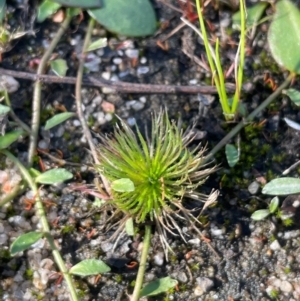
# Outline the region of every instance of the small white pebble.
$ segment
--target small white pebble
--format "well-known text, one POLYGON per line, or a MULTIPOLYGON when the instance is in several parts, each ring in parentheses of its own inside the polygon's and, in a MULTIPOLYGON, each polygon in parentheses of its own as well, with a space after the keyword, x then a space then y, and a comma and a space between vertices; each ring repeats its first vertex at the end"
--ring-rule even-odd
POLYGON ((73 126, 77 127, 81 126, 81 124, 79 120, 78 119, 74 119, 73 122, 73 126))
POLYGON ((137 49, 126 49, 125 52, 126 56, 130 58, 138 58, 139 54, 139 50, 137 49))
POLYGON ((140 62, 142 64, 148 63, 147 62, 147 58, 145 57, 141 57, 140 62))
POLYGON ((101 76, 102 76, 103 79, 108 80, 110 79, 111 75, 111 73, 109 72, 102 72, 101 76))
POLYGON ((147 100, 145 96, 143 96, 139 98, 139 100, 140 102, 145 104, 147 100))
POLYGON ((38 144, 38 148, 43 149, 48 149, 49 147, 49 141, 47 141, 43 139, 39 141, 38 144))
POLYGON ((137 68, 137 75, 141 75, 146 74, 149 72, 149 67, 147 66, 141 66, 137 68))
POLYGON ((281 247, 278 241, 279 240, 274 240, 270 245, 270 249, 274 251, 277 250, 279 250, 281 247))
POLYGON ((113 64, 118 65, 122 63, 122 59, 118 57, 117 57, 113 59, 113 64))
POLYGON ((127 119, 127 121, 128 125, 132 127, 133 126, 136 124, 136 119, 133 117, 131 117, 127 119))
POLYGON ((160 266, 162 266, 164 262, 164 256, 163 252, 157 252, 159 253, 155 254, 153 258, 154 260, 155 265, 160 266))

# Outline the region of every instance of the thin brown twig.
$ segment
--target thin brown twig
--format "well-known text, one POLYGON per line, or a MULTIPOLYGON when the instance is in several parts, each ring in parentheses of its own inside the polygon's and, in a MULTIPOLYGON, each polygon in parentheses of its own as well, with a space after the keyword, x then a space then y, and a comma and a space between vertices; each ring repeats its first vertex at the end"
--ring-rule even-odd
MULTIPOLYGON (((82 51, 81 55, 78 69, 75 89, 76 101, 77 113, 81 123, 83 130, 85 136, 88 142, 95 164, 100 164, 100 163, 95 145, 93 142, 92 136, 86 122, 82 108, 82 103, 81 92, 83 76, 84 66, 86 55, 87 50, 90 42, 90 39, 95 22, 94 18, 90 18, 89 25, 86 34, 82 51)), ((105 189, 108 194, 110 193, 109 185, 107 180, 100 172, 100 176, 105 189)))
MULTIPOLYGON (((30 141, 28 153, 28 164, 29 168, 33 163, 33 160, 37 145, 38 134, 40 127, 40 121, 41 101, 41 97, 42 81, 37 77, 35 83, 33 95, 32 112, 31 130, 30 137, 30 141)), ((51 56, 53 51, 68 27, 72 17, 67 15, 60 27, 54 38, 45 52, 39 64, 37 72, 37 76, 38 76, 42 75, 45 71, 46 67, 51 56)))
MULTIPOLYGON (((215 94, 218 92, 214 86, 202 85, 204 86, 192 86, 170 85, 163 85, 141 84, 125 82, 115 82, 103 79, 102 77, 84 76, 82 82, 82 86, 103 87, 108 87, 114 89, 116 93, 130 93, 153 94, 215 94)), ((40 75, 32 73, 12 70, 0 68, 0 74, 9 75, 15 78, 19 78, 27 80, 35 81, 39 81, 42 83, 50 84, 52 83, 76 85, 76 77, 61 77, 49 75, 41 74, 40 75)), ((235 85, 230 83, 225 85, 229 92, 235 91, 235 85)))

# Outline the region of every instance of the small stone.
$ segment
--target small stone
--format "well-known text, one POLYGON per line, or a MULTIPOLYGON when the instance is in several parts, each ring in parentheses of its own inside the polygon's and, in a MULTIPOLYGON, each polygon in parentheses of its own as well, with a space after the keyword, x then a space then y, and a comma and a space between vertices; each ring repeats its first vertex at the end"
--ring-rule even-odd
POLYGON ((2 92, 6 90, 8 93, 12 93, 17 91, 19 88, 19 82, 16 81, 13 77, 6 75, 1 75, 0 78, 0 92, 2 92))
POLYGON ((149 67, 147 66, 141 66, 137 68, 137 75, 141 75, 146 74, 149 72, 149 67))
POLYGON ((86 58, 86 63, 85 61, 84 67, 88 69, 93 72, 99 72, 100 68, 101 59, 96 55, 93 53, 88 53, 87 57, 86 58))
POLYGON ((281 291, 287 293, 291 293, 293 291, 293 287, 291 283, 285 280, 281 281, 281 282, 279 287, 281 291))
POLYGON ((7 243, 8 239, 8 238, 7 234, 3 233, 4 234, 0 234, 0 245, 5 245, 7 243))
POLYGON ((140 102, 145 104, 147 100, 145 96, 143 96, 139 98, 139 100, 140 102))
POLYGON ((281 247, 278 241, 279 240, 274 240, 270 245, 270 249, 274 251, 277 250, 279 250, 281 247))
POLYGON ((136 124, 136 119, 133 117, 131 117, 127 119, 127 121, 128 125, 132 127, 133 126, 136 124))
POLYGON ((189 243, 196 246, 200 246, 200 239, 198 238, 194 238, 196 239, 192 239, 187 242, 189 243))
POLYGON ((214 286, 214 282, 210 279, 206 277, 198 277, 197 279, 196 277, 197 286, 194 291, 194 293, 196 296, 200 296, 204 294, 205 293, 209 292, 213 287, 214 286))
POLYGON ((126 49, 125 52, 126 56, 130 58, 138 58, 139 54, 139 50, 137 49, 126 49))
POLYGON ((253 181, 248 187, 248 190, 250 194, 255 195, 258 191, 260 187, 259 183, 257 181, 253 181))
POLYGON ((41 149, 48 149, 49 147, 49 142, 51 141, 47 141, 43 139, 39 141, 38 144, 38 148, 41 149))
POLYGON ((164 262, 164 253, 162 252, 157 252, 159 253, 155 254, 153 258, 154 260, 155 265, 160 266, 162 266, 164 262))
POLYGON ((140 62, 141 64, 145 64, 147 62, 147 58, 145 57, 141 57, 140 62))
POLYGON ((118 65, 122 63, 122 59, 118 57, 117 57, 113 59, 113 64, 118 65))
POLYGON ((73 126, 77 127, 81 126, 81 124, 79 120, 78 119, 74 119, 76 120, 73 120, 73 126))
POLYGON ((102 76, 103 79, 108 80, 110 79, 111 75, 111 73, 109 72, 102 72, 101 76, 102 76))
POLYGON ((198 82, 198 80, 196 79, 191 79, 190 81, 189 79, 189 84, 192 85, 196 85, 198 82))
POLYGON ((61 125, 57 128, 57 129, 55 133, 55 137, 59 137, 58 138, 63 136, 65 132, 65 127, 61 125))
POLYGON ((188 279, 186 273, 185 273, 181 271, 182 272, 179 272, 177 276, 177 280, 182 283, 187 283, 188 281, 188 279))

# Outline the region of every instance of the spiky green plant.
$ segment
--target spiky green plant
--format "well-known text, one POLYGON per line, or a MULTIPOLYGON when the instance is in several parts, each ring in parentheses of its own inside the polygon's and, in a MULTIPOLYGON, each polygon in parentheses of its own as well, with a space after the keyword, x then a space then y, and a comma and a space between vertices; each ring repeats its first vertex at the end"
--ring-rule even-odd
POLYGON ((209 174, 213 172, 216 168, 204 168, 203 162, 205 149, 199 146, 191 150, 186 146, 193 140, 192 130, 184 135, 174 122, 170 122, 166 112, 161 112, 153 116, 150 137, 144 138, 137 127, 136 134, 121 120, 120 126, 116 126, 114 133, 114 138, 102 137, 102 143, 99 149, 100 164, 97 168, 111 183, 119 179, 130 179, 134 185, 133 191, 120 192, 111 190, 112 198, 109 202, 139 223, 149 220, 156 221, 160 234, 166 230, 174 234, 175 228, 182 234, 173 216, 183 219, 181 212, 190 220, 194 218, 190 212, 182 206, 182 200, 184 196, 199 199, 203 201, 207 201, 207 196, 195 191, 206 179, 209 174))

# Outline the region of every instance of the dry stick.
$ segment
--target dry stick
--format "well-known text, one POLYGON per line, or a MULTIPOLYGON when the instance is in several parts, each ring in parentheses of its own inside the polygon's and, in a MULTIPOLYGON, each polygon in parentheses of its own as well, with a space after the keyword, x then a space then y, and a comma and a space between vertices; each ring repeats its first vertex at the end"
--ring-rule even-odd
MULTIPOLYGON (((82 108, 81 92, 84 66, 86 55, 87 50, 90 42, 90 39, 95 22, 94 18, 90 18, 89 25, 86 33, 83 47, 82 52, 80 58, 79 66, 78 70, 75 91, 76 101, 77 113, 83 129, 84 134, 88 142, 91 153, 96 164, 101 164, 98 158, 97 151, 87 124, 85 120, 82 108)), ((110 193, 109 185, 105 177, 100 173, 101 180, 107 193, 110 193)))
POLYGON ((265 100, 251 113, 233 128, 216 146, 212 149, 204 160, 203 164, 204 164, 209 161, 211 161, 212 157, 224 146, 228 143, 228 141, 236 135, 239 131, 256 117, 256 115, 264 109, 274 100, 281 94, 282 90, 288 86, 292 80, 294 76, 295 75, 291 73, 287 78, 277 89, 274 93, 273 93, 265 100))
MULTIPOLYGON (((41 101, 41 97, 42 81, 37 77, 36 82, 34 88, 32 110, 32 117, 31 126, 30 143, 28 153, 28 166, 32 166, 33 162, 33 158, 36 150, 39 130, 40 126, 40 119, 41 101)), ((43 56, 38 67, 37 76, 41 75, 45 72, 46 67, 48 63, 53 51, 68 27, 71 20, 71 17, 67 15, 65 19, 61 25, 56 35, 50 44, 43 56)))
MULTIPOLYGON (((161 85, 141 84, 125 82, 115 82, 104 79, 100 77, 98 78, 91 76, 84 76, 82 81, 82 85, 86 86, 101 87, 108 87, 113 89, 119 93, 131 93, 154 94, 196 94, 200 93, 205 94, 215 94, 218 92, 214 86, 203 85, 205 86, 191 86, 169 85, 161 85)), ((7 75, 17 78, 25 79, 26 80, 37 81, 45 83, 72 84, 72 85, 76 84, 76 78, 72 77, 61 77, 49 75, 39 74, 35 74, 27 72, 17 71, 0 68, 0 74, 7 75)), ((235 85, 229 83, 225 85, 229 92, 235 92, 235 85)))

